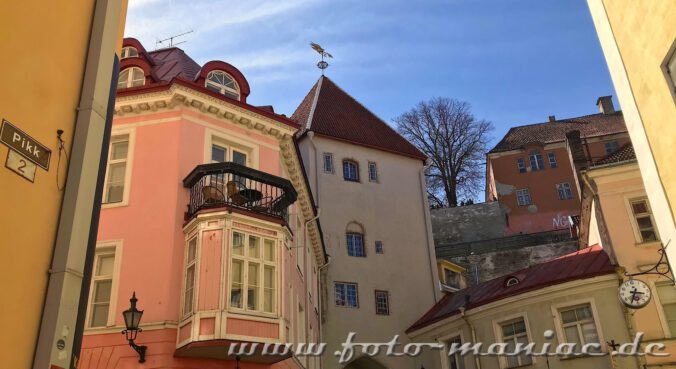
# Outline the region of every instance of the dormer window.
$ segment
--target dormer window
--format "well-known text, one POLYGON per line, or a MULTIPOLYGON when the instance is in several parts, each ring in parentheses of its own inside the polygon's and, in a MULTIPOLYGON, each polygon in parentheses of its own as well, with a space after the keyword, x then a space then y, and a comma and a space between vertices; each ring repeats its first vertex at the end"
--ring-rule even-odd
POLYGON ((117 89, 121 89, 141 86, 145 85, 145 77, 144 73, 142 69, 137 67, 131 67, 122 71, 119 76, 118 80, 117 89))
POLYGON ((138 52, 136 48, 134 47, 128 46, 122 48, 121 57, 121 59, 129 58, 134 57, 138 57, 138 52))
POLYGON ((506 279, 505 284, 504 282, 505 287, 510 287, 516 285, 520 282, 518 278, 513 276, 511 276, 506 279))
POLYGON ((236 100, 240 100, 240 92, 237 83, 232 76, 222 71, 213 71, 209 72, 206 78, 205 87, 211 90, 236 100))

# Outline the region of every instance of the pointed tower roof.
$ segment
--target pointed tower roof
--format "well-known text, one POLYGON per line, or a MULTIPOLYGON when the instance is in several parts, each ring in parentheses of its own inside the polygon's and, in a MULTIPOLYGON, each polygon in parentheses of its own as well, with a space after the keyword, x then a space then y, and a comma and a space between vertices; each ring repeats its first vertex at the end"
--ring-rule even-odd
POLYGON ((418 159, 425 160, 426 156, 391 127, 348 94, 327 77, 321 76, 292 115, 291 119, 300 125, 302 130, 309 130, 320 136, 326 137, 418 159))

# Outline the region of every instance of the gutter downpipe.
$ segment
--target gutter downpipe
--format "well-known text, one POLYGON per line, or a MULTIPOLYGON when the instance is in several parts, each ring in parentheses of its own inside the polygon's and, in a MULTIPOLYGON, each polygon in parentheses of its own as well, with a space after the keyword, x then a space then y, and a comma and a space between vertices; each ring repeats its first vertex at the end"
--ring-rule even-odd
POLYGON ((436 261, 434 241, 431 238, 432 231, 429 206, 428 200, 426 194, 426 189, 425 174, 427 170, 431 165, 428 158, 420 170, 419 176, 421 187, 422 204, 426 230, 425 234, 427 243, 430 268, 431 279, 433 286, 433 298, 435 303, 439 300, 440 284, 437 283, 437 276, 435 272, 436 268, 435 261, 436 261))
MULTIPOLYGON (((472 342, 472 343, 476 344, 477 339, 476 338, 476 334, 474 326, 471 324, 468 318, 465 313, 467 309, 463 306, 459 308, 459 310, 462 318, 471 330, 472 342)), ((481 364, 478 355, 474 355, 474 357, 476 369, 481 369, 481 364)))
MULTIPOLYGON (((319 318, 319 326, 318 328, 320 340, 323 340, 323 334, 322 330, 323 324, 323 307, 322 300, 323 302, 323 297, 320 292, 320 296, 318 296, 319 318)), ((318 268, 318 290, 321 291, 323 290, 321 285, 322 279, 322 270, 328 266, 331 262, 331 256, 327 254, 327 262, 318 268)), ((320 368, 324 368, 324 355, 320 355, 320 368)))

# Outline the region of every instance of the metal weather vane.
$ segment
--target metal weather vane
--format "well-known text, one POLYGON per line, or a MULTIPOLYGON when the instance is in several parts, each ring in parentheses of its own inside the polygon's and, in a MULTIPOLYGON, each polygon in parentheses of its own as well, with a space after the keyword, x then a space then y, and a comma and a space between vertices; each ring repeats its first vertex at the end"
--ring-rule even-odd
POLYGON ((319 44, 312 42, 311 41, 310 45, 315 51, 321 55, 321 61, 317 63, 317 67, 322 70, 322 75, 324 75, 324 70, 330 65, 323 59, 328 58, 333 58, 333 57, 330 53, 326 52, 324 48, 322 48, 319 44))

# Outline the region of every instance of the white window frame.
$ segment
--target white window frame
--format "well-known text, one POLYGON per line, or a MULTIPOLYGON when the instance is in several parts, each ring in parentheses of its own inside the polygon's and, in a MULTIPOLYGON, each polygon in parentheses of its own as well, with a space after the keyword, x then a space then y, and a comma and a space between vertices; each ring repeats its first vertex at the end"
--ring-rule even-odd
MULTIPOLYGON (((662 327, 665 338, 673 338, 676 336, 671 333, 668 323, 666 314, 664 310, 664 303, 658 292, 657 286, 667 285, 670 288, 676 289, 676 286, 672 286, 669 281, 647 281, 650 286, 654 296, 654 300, 657 305, 658 316, 662 327)), ((668 300, 667 304, 676 303, 676 301, 672 302, 668 300)))
POLYGON ((555 185, 557 193, 559 200, 569 200, 573 198, 573 195, 572 188, 568 182, 561 182, 563 183, 558 183, 555 185), (564 195, 563 197, 560 195, 564 195))
MULTIPOLYGON (((216 145, 227 149, 226 157, 226 161, 232 161, 232 153, 233 149, 247 155, 247 167, 255 169, 259 169, 259 147, 261 144, 249 138, 234 131, 229 130, 223 131, 207 128, 205 131, 204 163, 212 163, 212 147, 216 145)), ((276 146, 275 150, 280 150, 276 146)))
POLYGON ((525 188, 521 189, 517 189, 515 192, 516 197, 518 206, 528 206, 533 204, 532 196, 531 196, 528 188, 525 188), (526 201, 526 196, 527 194, 528 201, 526 201))
POLYGON ((342 164, 342 168, 341 166, 344 181, 351 182, 360 182, 359 164, 356 160, 350 159, 343 159, 342 164), (350 177, 349 179, 346 175, 345 169, 345 165, 348 164, 348 163, 354 165, 355 169, 354 171, 356 178, 354 179, 350 177))
POLYGON ((120 72, 117 83, 117 89, 124 89, 134 87, 138 87, 145 86, 146 82, 145 72, 142 68, 134 66, 129 67, 124 69, 120 72), (134 78, 135 71, 140 71, 143 76, 143 83, 139 85, 134 85, 135 81, 139 80, 134 78), (126 82, 124 87, 120 86, 122 74, 128 71, 127 76, 126 82))
POLYGON ((124 46, 121 51, 121 55, 120 59, 122 60, 123 59, 135 57, 138 57, 139 55, 137 48, 136 48, 132 46, 124 46), (135 55, 130 55, 131 53, 131 51, 132 49, 135 55))
POLYGON ((636 193, 625 194, 624 198, 628 216, 630 221, 635 238, 635 244, 641 246, 659 244, 661 239, 655 222, 654 215, 652 211, 652 207, 645 192, 634 192, 636 193), (637 221, 633 211, 632 203, 641 200, 645 200, 647 206, 650 214, 650 218, 653 226, 653 230, 657 240, 649 241, 643 241, 637 221))
POLYGON ((94 263, 92 271, 92 278, 90 285, 85 322, 85 329, 89 330, 104 329, 115 326, 115 320, 117 316, 117 303, 119 284, 119 280, 122 256, 123 240, 112 240, 110 241, 101 241, 97 242, 96 247, 94 263), (107 323, 105 327, 92 327, 91 322, 92 304, 96 281, 110 279, 112 280, 107 323), (113 274, 108 278, 101 278, 96 276, 96 269, 98 261, 98 256, 102 254, 107 255, 114 254, 113 274))
MULTIPOLYGON (((559 311, 579 306, 589 304, 591 309, 595 325, 601 346, 601 352, 607 352, 606 341, 603 333, 601 321, 596 307, 595 300, 592 298, 584 298, 551 305, 551 310, 558 342, 566 342, 566 338, 563 329, 562 319, 559 311)), ((579 350, 582 348, 576 348, 579 350)))
POLYGON ((280 269, 279 264, 280 254, 277 245, 277 240, 271 237, 238 229, 232 229, 229 233, 229 257, 227 281, 228 281, 227 291, 227 307, 229 311, 236 312, 243 312, 266 316, 277 316, 279 309, 279 300, 277 293, 280 287, 280 269), (232 289, 232 276, 231 272, 233 263, 236 260, 242 262, 242 282, 241 307, 236 307, 231 305, 232 289), (250 263, 259 265, 257 291, 258 305, 251 310, 248 305, 249 267, 250 263), (266 267, 273 268, 274 283, 273 284, 272 298, 273 312, 268 312, 264 311, 265 288, 264 273, 266 267), (243 251, 243 255, 235 255, 233 251, 234 239, 235 232, 244 235, 243 251), (257 237, 259 240, 259 258, 253 258, 248 255, 250 237, 257 237), (265 245, 265 240, 272 241, 274 250, 274 261, 266 261, 264 257, 265 245))
POLYGON ((184 263, 182 284, 181 307, 181 316, 182 320, 189 318, 195 313, 195 308, 198 286, 199 264, 201 252, 201 232, 197 232, 192 234, 185 239, 184 258, 184 263), (185 299, 187 295, 187 272, 190 267, 194 268, 192 292, 192 305, 189 312, 185 310, 185 299), (194 239, 195 241, 195 253, 193 261, 188 261, 189 242, 194 239))
POLYGON ((350 282, 334 281, 334 296, 333 301, 334 299, 334 305, 338 307, 350 308, 359 309, 359 290, 358 283, 350 282), (347 288, 348 285, 355 285, 355 299, 356 305, 354 306, 348 305, 347 288), (338 304, 336 296, 337 290, 337 285, 345 285, 345 297, 344 304, 338 304))
MULTIPOLYGON (((495 342, 498 343, 504 343, 505 341, 503 336, 502 325, 511 322, 521 319, 523 319, 526 330, 526 334, 528 342, 531 342, 533 336, 530 329, 530 326, 527 314, 524 312, 498 318, 492 321, 493 328, 494 332, 495 342)), ((509 367, 507 361, 506 357, 502 356, 498 356, 500 368, 505 369, 512 368, 516 367, 509 367)), ((535 356, 530 356, 531 361, 530 366, 535 365, 537 361, 535 356)))
POLYGON ((205 78, 205 87, 207 88, 211 87, 216 88, 220 91, 213 91, 219 93, 227 97, 237 100, 241 100, 241 95, 240 88, 237 81, 233 76, 226 72, 221 70, 214 70, 209 72, 205 78), (211 76, 217 74, 223 75, 225 79, 226 78, 230 79, 233 83, 235 87, 233 88, 221 83, 209 80, 211 76))
POLYGON ((375 182, 375 183, 379 182, 379 178, 377 166, 376 162, 368 162, 369 181, 371 182, 375 182))
POLYGON ((604 141, 604 148, 606 155, 609 155, 617 151, 621 146, 617 140, 613 139, 613 140, 604 141), (611 150, 609 150, 609 145, 611 145, 613 149, 611 150))
MULTIPOLYGON (((364 234, 360 232, 348 231, 345 234, 346 247, 347 255, 351 257, 366 257, 366 253, 365 240, 364 234), (361 255, 351 255, 350 252, 350 248, 348 242, 348 237, 351 235, 357 235, 361 236, 361 255)), ((355 250, 357 250, 356 247, 355 250)))
MULTIPOLYGON (((462 330, 458 330, 451 333, 438 338, 437 342, 442 344, 444 349, 440 350, 441 357, 442 369, 450 369, 450 359, 449 354, 451 341, 455 339, 459 339, 461 344, 464 344, 465 342, 464 334, 462 330)), ((456 354, 455 359, 461 363, 460 369, 466 369, 471 368, 471 365, 468 365, 467 361, 472 355, 463 355, 456 354)))
POLYGON ((524 158, 517 158, 516 160, 517 164, 517 168, 520 174, 521 173, 525 173, 528 171, 525 162, 524 158))
POLYGON ((556 158, 556 154, 553 152, 548 152, 547 155, 550 167, 551 168, 553 169, 558 168, 558 162, 556 158))
POLYGON ((112 130, 108 155, 108 161, 106 167, 106 174, 105 174, 101 208, 104 209, 123 206, 127 206, 129 202, 131 182, 132 178, 134 158, 135 136, 135 128, 128 128, 126 129, 112 130), (108 178, 110 165, 123 161, 120 159, 114 162, 111 162, 110 157, 112 150, 112 145, 116 137, 125 136, 125 134, 128 138, 128 148, 126 160, 125 177, 122 201, 113 203, 105 202, 108 185, 108 178))
POLYGON ((544 164, 544 158, 542 157, 542 153, 538 150, 530 150, 529 153, 529 162, 531 169, 531 171, 541 171, 545 169, 544 164))
POLYGON ((335 172, 334 165, 333 155, 332 153, 324 152, 322 158, 323 172, 328 174, 332 174, 335 172), (327 163, 329 164, 330 168, 327 168, 327 163))

